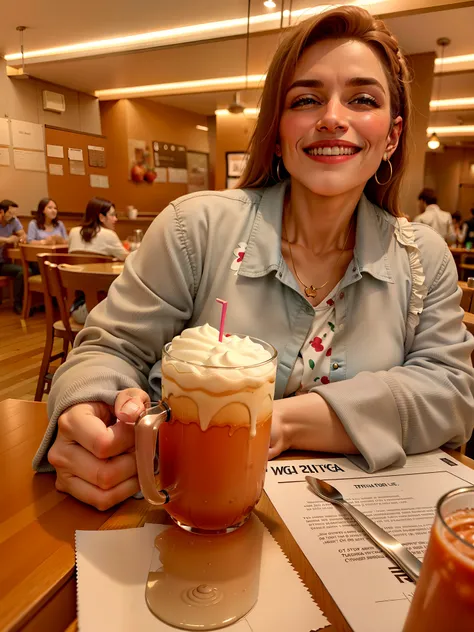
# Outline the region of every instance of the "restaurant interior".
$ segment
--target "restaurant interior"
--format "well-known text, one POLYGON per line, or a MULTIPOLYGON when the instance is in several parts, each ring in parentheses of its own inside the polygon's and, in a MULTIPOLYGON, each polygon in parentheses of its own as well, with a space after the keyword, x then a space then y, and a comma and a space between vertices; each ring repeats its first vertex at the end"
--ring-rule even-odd
MULTIPOLYGON (((199 191, 236 188, 245 167, 249 142, 255 127, 267 68, 282 38, 299 21, 341 4, 358 5, 384 20, 407 57, 412 78, 413 122, 409 142, 410 164, 401 188, 401 209, 410 223, 420 214, 420 191, 429 190, 439 208, 453 216, 450 236, 445 236, 457 268, 465 328, 474 334, 474 226, 474 2, 462 0, 382 0, 343 2, 304 0, 212 0, 136 3, 123 0, 83 0, 79 4, 54 0, 24 0, 19 4, 2 3, 0 18, 0 201, 25 233, 0 247, 0 468, 1 475, 0 550, 0 630, 56 631, 63 630, 174 630, 165 623, 185 629, 212 629, 208 621, 195 628, 178 622, 172 607, 164 614, 159 596, 147 597, 148 609, 142 616, 128 600, 111 558, 106 558, 106 545, 119 552, 128 543, 83 540, 81 572, 93 583, 103 581, 94 572, 94 554, 116 584, 104 585, 106 596, 119 589, 125 606, 112 614, 86 593, 86 578, 77 593, 74 533, 85 532, 136 531, 146 523, 167 524, 164 511, 136 498, 101 512, 55 490, 53 474, 33 474, 30 464, 48 423, 46 406, 54 375, 69 354, 85 320, 70 314, 81 307, 86 315, 105 298, 115 280, 123 273, 125 257, 137 250, 155 218, 176 198, 199 191), (117 244, 109 253, 71 247, 73 228, 81 225, 92 198, 110 199, 117 244), (40 200, 53 201, 68 238, 30 237, 29 224, 37 217, 40 200), (10 271, 9 263, 21 270, 21 286, 10 271), (76 620, 78 597, 82 602, 83 625, 76 620)), ((262 614, 265 597, 260 576, 261 609, 240 630, 296 632, 311 629, 393 632, 402 628, 360 624, 326 582, 272 496, 270 483, 256 513, 302 579, 294 592, 287 562, 278 571, 296 601, 290 620, 279 615, 280 627, 262 614)), ((451 465, 474 469, 473 440, 444 455, 451 465)), ((405 592, 379 601, 410 602, 414 584, 404 566, 397 580, 405 592)), ((232 553, 224 547, 214 559, 227 560, 230 567, 249 552, 237 539, 232 553)), ((143 551, 129 539, 134 556, 122 558, 132 567, 143 551)), ((142 584, 134 577, 130 581, 139 597, 145 594, 146 573, 142 584)), ((271 557, 271 543, 263 537, 263 556, 271 557)), ((201 580, 199 599, 207 597, 207 580, 201 580)), ((279 599, 276 587, 266 613, 279 599)), ((162 535, 150 528, 147 542, 162 535)), ((254 605, 242 606, 238 619, 254 605)), ((474 622, 471 582, 470 613, 474 622)))

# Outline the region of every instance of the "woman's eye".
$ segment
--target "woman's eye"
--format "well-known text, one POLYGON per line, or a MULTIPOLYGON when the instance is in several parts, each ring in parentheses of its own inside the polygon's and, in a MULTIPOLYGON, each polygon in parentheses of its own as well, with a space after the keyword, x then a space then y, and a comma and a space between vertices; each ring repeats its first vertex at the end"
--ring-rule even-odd
POLYGON ((306 106, 319 105, 320 105, 320 101, 317 98, 309 96, 305 96, 303 97, 298 98, 290 105, 291 109, 301 108, 306 106))
POLYGON ((366 105, 379 108, 380 106, 376 99, 373 97, 369 95, 362 95, 357 97, 351 101, 352 104, 361 105, 366 105))

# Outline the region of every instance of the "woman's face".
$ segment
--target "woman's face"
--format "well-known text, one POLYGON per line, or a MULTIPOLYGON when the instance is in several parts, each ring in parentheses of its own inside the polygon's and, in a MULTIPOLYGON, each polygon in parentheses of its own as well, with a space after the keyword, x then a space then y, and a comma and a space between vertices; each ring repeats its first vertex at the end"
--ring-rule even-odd
POLYGON ((44 214, 47 221, 50 222, 54 220, 57 216, 58 212, 57 207, 54 201, 50 200, 44 209, 44 214))
POLYGON ((106 215, 99 214, 100 220, 103 226, 111 230, 115 230, 115 225, 117 221, 116 211, 114 206, 111 206, 109 210, 106 215))
MULTIPOLYGON (((401 116, 392 121, 390 111, 390 101, 388 83, 381 63, 372 49, 362 42, 345 39, 321 41, 307 49, 298 62, 292 82, 286 96, 284 108, 279 128, 280 137, 277 154, 282 156, 284 164, 292 179, 314 194, 324 196, 336 196, 358 189, 362 192, 366 183, 379 168, 384 152, 391 156, 397 146, 402 127, 401 116)), ((388 176, 388 167, 381 169, 379 179, 385 181, 388 176)))

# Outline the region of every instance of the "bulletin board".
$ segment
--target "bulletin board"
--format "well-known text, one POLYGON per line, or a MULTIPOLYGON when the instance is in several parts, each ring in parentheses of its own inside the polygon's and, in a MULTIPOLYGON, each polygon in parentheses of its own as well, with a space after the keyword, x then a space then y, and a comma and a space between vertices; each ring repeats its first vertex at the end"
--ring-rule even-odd
POLYGON ((109 186, 112 186, 107 167, 109 154, 108 139, 104 136, 75 132, 45 125, 45 144, 63 147, 63 157, 46 156, 49 197, 54 199, 59 209, 60 214, 70 212, 83 212, 89 200, 94 196, 103 197, 107 199, 110 197, 109 189, 102 186, 109 177, 109 186), (82 150, 83 162, 83 168, 79 165, 73 165, 73 171, 84 175, 76 175, 70 172, 70 161, 67 154, 70 149, 82 150), (103 158, 100 162, 106 166, 90 166, 90 162, 97 164, 97 160, 89 160, 89 147, 104 147, 103 158), (91 174, 93 182, 94 186, 91 186, 91 174))

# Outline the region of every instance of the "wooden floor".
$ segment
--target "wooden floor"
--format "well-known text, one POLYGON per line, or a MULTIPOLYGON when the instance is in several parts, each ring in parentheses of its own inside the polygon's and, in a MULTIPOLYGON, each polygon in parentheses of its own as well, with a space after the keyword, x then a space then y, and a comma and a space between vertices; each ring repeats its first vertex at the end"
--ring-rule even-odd
MULTIPOLYGON (((29 400, 34 400, 38 374, 43 354, 45 335, 45 313, 36 313, 25 321, 13 312, 9 303, 2 303, 0 307, 0 401, 10 398, 29 400)), ((57 351, 61 351, 61 341, 56 341, 57 351)), ((47 402, 47 394, 42 399, 47 402)))

